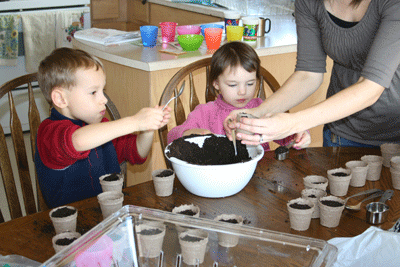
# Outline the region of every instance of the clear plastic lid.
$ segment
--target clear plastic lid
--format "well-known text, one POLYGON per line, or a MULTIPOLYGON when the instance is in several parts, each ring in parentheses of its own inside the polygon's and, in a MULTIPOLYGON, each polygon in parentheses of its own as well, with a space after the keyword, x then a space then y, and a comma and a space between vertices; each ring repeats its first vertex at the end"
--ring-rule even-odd
POLYGON ((236 224, 229 222, 190 217, 185 215, 128 205, 112 215, 44 263, 42 267, 63 266, 179 266, 305 266, 331 266, 337 255, 337 249, 323 240, 304 237, 236 224))

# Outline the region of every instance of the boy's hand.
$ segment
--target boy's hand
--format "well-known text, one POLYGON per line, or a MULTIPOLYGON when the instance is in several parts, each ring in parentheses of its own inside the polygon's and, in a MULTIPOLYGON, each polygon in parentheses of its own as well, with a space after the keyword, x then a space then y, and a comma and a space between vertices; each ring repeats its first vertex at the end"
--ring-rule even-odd
POLYGON ((301 149, 305 148, 309 146, 311 142, 311 136, 309 132, 310 131, 304 131, 295 134, 295 138, 294 139, 296 143, 292 146, 296 149, 301 149))
POLYGON ((142 131, 157 130, 167 124, 171 116, 170 113, 171 109, 170 107, 166 107, 163 112, 162 107, 157 106, 154 108, 145 108, 141 109, 138 113, 131 117, 136 121, 137 125, 137 131, 142 131))
POLYGON ((191 129, 184 132, 183 135, 183 136, 187 136, 193 134, 202 135, 211 134, 212 132, 207 129, 195 128, 196 129, 191 129))

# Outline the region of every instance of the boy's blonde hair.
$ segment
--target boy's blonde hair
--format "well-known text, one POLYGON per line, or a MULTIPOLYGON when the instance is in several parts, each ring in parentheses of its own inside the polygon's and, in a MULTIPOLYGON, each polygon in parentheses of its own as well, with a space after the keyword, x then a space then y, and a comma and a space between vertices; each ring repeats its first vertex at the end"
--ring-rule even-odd
POLYGON ((96 68, 96 70, 102 69, 104 71, 103 66, 99 59, 82 50, 67 48, 64 47, 56 49, 40 63, 38 73, 38 83, 47 101, 52 104, 51 94, 53 89, 57 87, 69 88, 76 85, 75 74, 78 69, 87 69, 96 68))

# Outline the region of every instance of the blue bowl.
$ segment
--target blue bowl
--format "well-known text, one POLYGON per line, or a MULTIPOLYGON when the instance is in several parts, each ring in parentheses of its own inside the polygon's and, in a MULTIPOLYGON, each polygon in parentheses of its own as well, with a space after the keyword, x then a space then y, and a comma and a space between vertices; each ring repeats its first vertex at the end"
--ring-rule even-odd
POLYGON ((204 37, 205 35, 204 30, 207 28, 219 28, 224 29, 224 25, 216 24, 205 24, 200 26, 201 28, 201 32, 204 37))

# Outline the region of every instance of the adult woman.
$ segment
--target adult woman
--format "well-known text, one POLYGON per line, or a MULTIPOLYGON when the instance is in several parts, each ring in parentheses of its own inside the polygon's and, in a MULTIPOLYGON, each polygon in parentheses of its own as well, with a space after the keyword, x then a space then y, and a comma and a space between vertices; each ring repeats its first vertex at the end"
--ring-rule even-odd
MULTIPOLYGON (((263 119, 245 119, 235 125, 228 125, 226 119, 224 125, 229 137, 231 127, 238 127, 259 134, 254 136, 246 135, 237 135, 247 144, 256 144, 276 139, 320 125, 325 123, 324 134, 324 146, 378 146, 383 143, 400 141, 400 5, 400 0, 296 0, 296 20, 298 39, 298 50, 296 70, 275 94, 269 97, 260 107, 246 111, 263 119), (326 55, 333 59, 334 63, 326 100, 314 106, 295 113, 281 113, 297 105, 318 89, 322 82, 326 64, 326 55)), ((228 117, 235 118, 235 114, 231 113, 228 117)))

